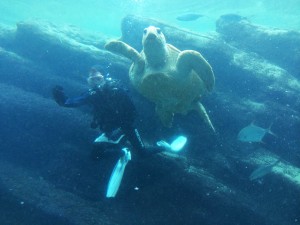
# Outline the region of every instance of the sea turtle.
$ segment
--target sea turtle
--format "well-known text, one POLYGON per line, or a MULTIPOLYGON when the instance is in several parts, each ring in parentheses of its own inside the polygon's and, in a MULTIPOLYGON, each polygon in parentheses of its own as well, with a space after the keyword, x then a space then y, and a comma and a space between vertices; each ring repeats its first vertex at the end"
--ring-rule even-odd
POLYGON ((195 110, 201 115, 209 126, 214 130, 214 128, 203 105, 199 101, 201 96, 207 92, 212 91, 215 81, 214 75, 211 67, 199 52, 191 50, 180 51, 175 47, 167 43, 165 37, 160 28, 150 26, 144 29, 143 37, 142 41, 143 49, 140 53, 129 45, 121 41, 116 40, 108 42, 105 46, 107 50, 124 56, 133 61, 129 71, 130 80, 134 87, 144 96, 156 104, 156 112, 163 124, 169 128, 172 124, 174 113, 186 114, 188 111, 195 110))

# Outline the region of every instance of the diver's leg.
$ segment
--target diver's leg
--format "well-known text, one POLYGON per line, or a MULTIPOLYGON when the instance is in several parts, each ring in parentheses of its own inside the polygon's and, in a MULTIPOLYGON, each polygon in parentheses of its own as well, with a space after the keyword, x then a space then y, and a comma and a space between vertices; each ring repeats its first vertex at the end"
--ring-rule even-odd
POLYGON ((92 147, 91 158, 95 160, 101 159, 102 158, 106 158, 111 155, 114 155, 119 154, 119 150, 123 144, 123 143, 120 142, 125 138, 123 138, 124 136, 120 128, 110 132, 105 132, 101 133, 101 135, 94 140, 92 147))
POLYGON ((139 153, 143 153, 145 150, 145 145, 137 129, 136 129, 132 127, 122 127, 123 132, 124 132, 127 139, 130 143, 134 149, 135 150, 139 153))
POLYGON ((124 136, 122 131, 121 128, 118 128, 114 130, 108 134, 108 138, 114 142, 116 143, 120 143, 119 142, 122 138, 122 136, 124 136))
POLYGON ((137 152, 137 154, 147 155, 152 154, 158 153, 166 150, 163 146, 151 145, 145 145, 137 129, 135 128, 131 128, 127 127, 124 129, 123 127, 122 130, 124 131, 125 135, 132 146, 137 152))
POLYGON ((92 144, 92 149, 90 155, 91 159, 93 160, 97 160, 113 158, 118 158, 122 155, 122 151, 119 150, 123 148, 121 146, 117 144, 113 145, 97 144, 92 144))

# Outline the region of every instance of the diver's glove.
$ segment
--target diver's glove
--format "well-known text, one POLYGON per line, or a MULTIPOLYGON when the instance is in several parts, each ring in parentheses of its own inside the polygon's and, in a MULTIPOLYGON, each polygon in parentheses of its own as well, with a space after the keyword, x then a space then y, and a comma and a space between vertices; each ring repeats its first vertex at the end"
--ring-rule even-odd
POLYGON ((58 105, 63 106, 65 103, 67 99, 66 95, 65 94, 62 86, 56 85, 58 86, 55 86, 52 90, 52 94, 55 101, 58 105))

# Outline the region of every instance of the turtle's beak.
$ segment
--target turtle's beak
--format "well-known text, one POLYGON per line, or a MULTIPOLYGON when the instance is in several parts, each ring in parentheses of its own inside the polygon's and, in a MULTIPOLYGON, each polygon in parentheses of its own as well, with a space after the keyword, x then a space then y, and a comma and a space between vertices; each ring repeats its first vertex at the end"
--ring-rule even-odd
POLYGON ((154 40, 158 37, 157 36, 156 34, 151 32, 151 33, 148 34, 146 39, 149 40, 154 40))

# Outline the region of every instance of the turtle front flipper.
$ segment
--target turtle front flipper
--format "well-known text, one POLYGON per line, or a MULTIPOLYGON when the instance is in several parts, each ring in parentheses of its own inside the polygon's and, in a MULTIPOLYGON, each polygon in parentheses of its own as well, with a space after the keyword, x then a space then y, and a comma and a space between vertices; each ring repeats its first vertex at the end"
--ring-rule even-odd
POLYGON ((144 69, 145 63, 144 59, 141 57, 140 53, 133 48, 127 44, 121 41, 110 41, 104 46, 106 50, 110 51, 114 53, 119 54, 133 61, 133 62, 138 69, 136 70, 141 71, 144 69))
POLYGON ((198 74, 203 81, 206 87, 209 92, 213 89, 215 82, 215 78, 212 69, 210 65, 199 52, 191 50, 186 50, 181 52, 178 56, 176 65, 178 73, 183 75, 183 76, 188 74, 193 70, 198 74))
POLYGON ((208 114, 207 114, 206 110, 202 104, 199 101, 195 103, 194 108, 199 114, 205 122, 212 130, 214 133, 215 131, 215 129, 210 119, 208 114))

